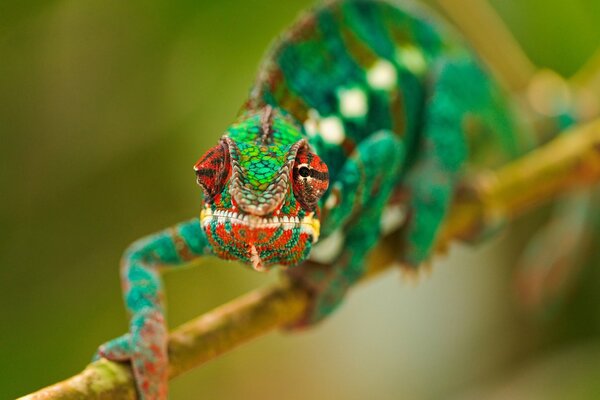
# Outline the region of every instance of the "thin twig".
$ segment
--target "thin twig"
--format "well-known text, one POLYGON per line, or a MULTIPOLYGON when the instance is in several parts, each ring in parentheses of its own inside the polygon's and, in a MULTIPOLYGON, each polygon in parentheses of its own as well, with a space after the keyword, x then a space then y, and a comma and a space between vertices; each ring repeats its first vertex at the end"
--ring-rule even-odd
POLYGON ((570 81, 576 95, 577 106, 581 119, 590 119, 600 114, 600 50, 597 50, 576 74, 572 77, 570 81))
POLYGON ((576 86, 590 90, 596 94, 596 96, 600 97, 600 50, 597 50, 583 66, 577 72, 571 79, 572 83, 576 86))
POLYGON ((580 187, 593 185, 600 180, 600 118, 589 123, 571 129, 550 142, 527 155, 504 166, 495 172, 482 173, 469 183, 469 190, 459 195, 448 218, 440 239, 441 245, 457 238, 466 239, 474 237, 488 226, 496 226, 499 220, 511 220, 533 209, 540 204, 556 198, 580 187))
MULTIPOLYGON (((590 185, 600 181, 600 118, 592 123, 580 127, 526 156, 488 175, 482 176, 472 182, 468 194, 458 197, 441 236, 441 242, 446 243, 453 239, 470 237, 498 218, 513 218, 533 208, 543 201, 548 201, 568 191, 584 185, 590 185)), ((174 377, 206 362, 252 339, 289 324, 301 316, 307 304, 307 296, 300 290, 281 283, 270 287, 254 291, 191 321, 174 330, 169 339, 170 376, 174 377)), ((135 399, 134 383, 128 365, 101 360, 91 364, 78 375, 22 398, 29 400, 106 399, 135 399)), ((369 259, 370 276, 391 266, 397 258, 397 238, 392 235, 384 239, 369 259)))

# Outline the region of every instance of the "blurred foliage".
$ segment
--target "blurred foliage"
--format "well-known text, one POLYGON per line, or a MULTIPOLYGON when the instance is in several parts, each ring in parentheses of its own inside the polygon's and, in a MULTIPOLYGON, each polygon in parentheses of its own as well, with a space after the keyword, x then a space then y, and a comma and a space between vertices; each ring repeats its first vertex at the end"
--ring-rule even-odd
MULTIPOLYGON (((305 0, 267 1, 119 1, 3 0, 0 4, 0 338, 0 398, 13 398, 76 373, 88 362, 97 345, 126 331, 126 316, 121 302, 117 268, 121 251, 134 239, 199 213, 199 194, 191 168, 196 159, 216 141, 243 101, 265 47, 309 2, 305 0)), ((599 398, 600 366, 597 337, 600 314, 598 269, 586 268, 583 283, 558 319, 538 324, 522 318, 511 300, 511 255, 531 229, 525 220, 507 236, 471 251, 459 246, 416 289, 399 284, 395 274, 357 290, 338 314, 320 328, 302 335, 273 335, 236 351, 173 382, 173 399, 222 398, 301 399, 310 398, 379 399, 460 397, 466 391, 475 393, 527 393, 526 398, 599 398), (552 368, 534 367, 532 373, 528 367, 549 356, 552 368), (544 383, 569 378, 561 392, 544 383), (570 353, 559 362, 563 348, 570 353)), ((570 75, 600 46, 600 2, 593 0, 497 0, 492 2, 535 62, 570 75)), ((214 261, 203 267, 166 276, 172 326, 273 279, 224 262, 214 261)))

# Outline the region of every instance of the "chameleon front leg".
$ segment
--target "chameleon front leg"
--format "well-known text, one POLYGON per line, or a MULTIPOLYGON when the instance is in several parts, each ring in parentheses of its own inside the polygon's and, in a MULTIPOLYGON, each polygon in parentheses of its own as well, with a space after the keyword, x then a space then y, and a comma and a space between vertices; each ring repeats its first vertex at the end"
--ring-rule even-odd
POLYGON ((121 279, 126 307, 131 315, 130 332, 99 347, 98 355, 114 361, 130 361, 135 378, 140 398, 145 400, 166 398, 168 374, 167 343, 168 333, 164 315, 165 315, 164 297, 160 275, 162 269, 176 266, 186 263, 195 258, 209 253, 205 235, 201 228, 198 217, 135 242, 124 254, 121 266, 121 279))
POLYGON ((416 268, 430 257, 435 245, 436 237, 452 203, 459 179, 468 155, 468 148, 463 126, 467 117, 476 117, 486 129, 498 136, 511 134, 513 128, 509 122, 494 112, 501 106, 499 91, 470 56, 461 56, 451 59, 442 61, 432 75, 430 91, 431 95, 427 100, 423 118, 423 125, 418 152, 419 156, 402 183, 409 195, 409 218, 403 230, 401 261, 404 265, 416 268))
POLYGON ((405 148, 401 138, 389 131, 381 131, 360 143, 343 167, 325 203, 323 221, 323 246, 328 246, 328 240, 337 241, 340 246, 336 248, 318 249, 335 253, 328 256, 333 262, 323 265, 310 261, 286 271, 293 283, 308 290, 311 300, 305 316, 291 328, 298 328, 314 324, 333 312, 343 298, 348 288, 358 280, 365 272, 365 258, 380 238, 380 221, 382 212, 388 201, 404 160, 405 148))

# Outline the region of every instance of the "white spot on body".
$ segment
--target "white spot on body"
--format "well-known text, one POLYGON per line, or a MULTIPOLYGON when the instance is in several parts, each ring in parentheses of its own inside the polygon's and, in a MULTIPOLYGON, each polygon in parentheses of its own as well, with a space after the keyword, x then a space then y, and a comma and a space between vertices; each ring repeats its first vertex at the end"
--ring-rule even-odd
POLYGON ((320 117, 319 112, 314 109, 310 109, 308 112, 308 117, 304 123, 304 128, 308 136, 313 137, 317 135, 319 127, 318 125, 320 117))
POLYGON ((387 235, 402 226, 405 221, 406 215, 406 211, 404 206, 399 204, 389 205, 385 207, 382 213, 380 221, 380 227, 382 235, 387 235))
POLYGON ((330 210, 337 206, 338 202, 338 195, 334 192, 332 191, 330 195, 328 197, 324 205, 326 209, 330 210))
POLYGON ((307 118, 303 123, 305 131, 309 137, 313 137, 319 134, 326 142, 337 145, 341 144, 345 138, 345 132, 343 124, 339 118, 335 116, 321 117, 318 111, 314 109, 310 109, 308 112, 307 118))
POLYGON ((341 144, 345 137, 345 133, 344 128, 342 122, 338 117, 334 116, 330 116, 324 118, 320 120, 319 127, 319 132, 322 138, 327 142, 333 144, 341 144))
POLYGON ((416 47, 412 45, 405 45, 397 50, 397 58, 399 63, 405 67, 410 71, 416 74, 421 74, 426 70, 427 64, 424 56, 421 50, 416 47))
POLYGON ((386 90, 393 90, 397 83, 397 73, 396 69, 392 63, 387 60, 380 59, 372 66, 367 73, 367 80, 370 86, 375 89, 386 90))
POLYGON ((332 263, 339 255, 342 251, 345 238, 340 228, 330 235, 316 244, 311 251, 310 256, 311 260, 319 263, 328 264, 332 263))
POLYGON ((358 118, 363 117, 367 114, 368 108, 367 101, 367 97, 364 91, 357 87, 356 88, 342 89, 338 91, 339 109, 343 117, 350 118, 358 118))

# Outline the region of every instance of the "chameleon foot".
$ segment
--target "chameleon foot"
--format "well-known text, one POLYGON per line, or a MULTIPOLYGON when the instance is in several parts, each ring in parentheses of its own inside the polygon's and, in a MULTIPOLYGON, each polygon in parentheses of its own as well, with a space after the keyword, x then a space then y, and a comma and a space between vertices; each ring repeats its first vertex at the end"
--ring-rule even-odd
POLYGON ((293 285, 301 288, 307 292, 309 297, 309 301, 305 312, 302 318, 290 325, 286 326, 286 329, 293 330, 305 329, 319 323, 332 313, 342 301, 350 285, 342 283, 343 279, 339 276, 339 272, 330 265, 326 265, 310 262, 306 262, 300 266, 286 270, 287 274, 293 285))
POLYGON ((100 358, 105 358, 114 361, 120 362, 129 360, 131 356, 131 339, 130 334, 125 334, 108 342, 107 342, 99 347, 97 352, 93 358, 94 362, 100 358))
POLYGON ((97 355, 116 362, 130 361, 137 387, 140 400, 163 400, 167 398, 168 367, 167 350, 167 332, 162 314, 158 311, 152 310, 144 310, 133 317, 131 323, 131 334, 126 334, 110 341, 100 346, 97 355))

